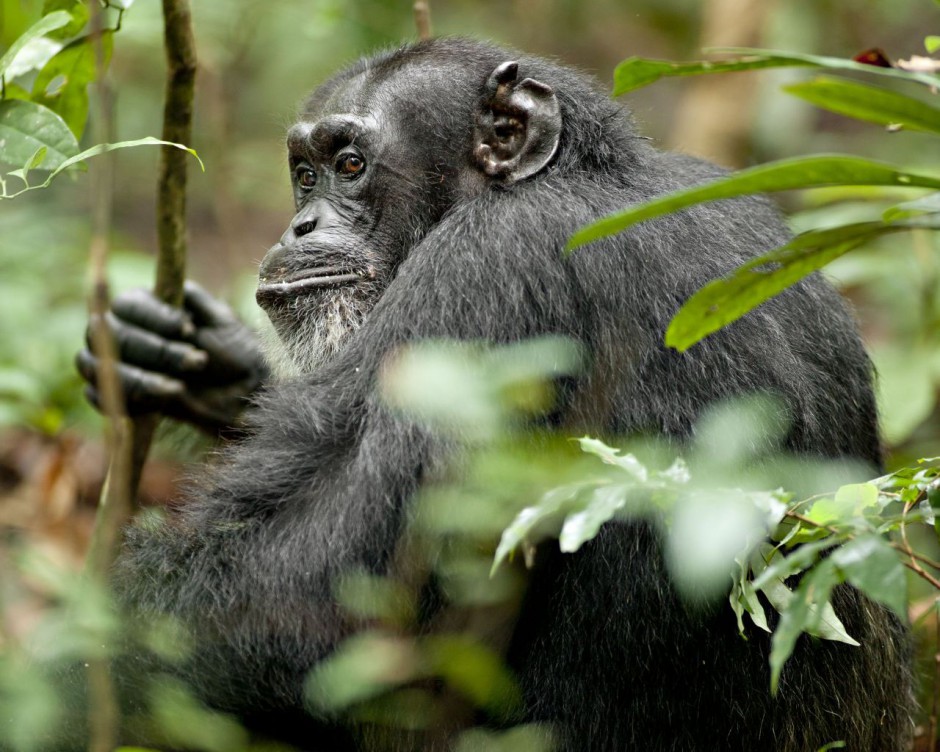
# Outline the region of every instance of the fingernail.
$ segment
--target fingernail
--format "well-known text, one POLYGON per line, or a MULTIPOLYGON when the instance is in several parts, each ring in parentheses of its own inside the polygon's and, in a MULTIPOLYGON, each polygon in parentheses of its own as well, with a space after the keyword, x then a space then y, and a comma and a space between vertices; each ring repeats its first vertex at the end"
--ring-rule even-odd
POLYGON ((205 367, 208 362, 208 354, 202 350, 193 348, 184 353, 181 365, 184 370, 199 370, 205 367))

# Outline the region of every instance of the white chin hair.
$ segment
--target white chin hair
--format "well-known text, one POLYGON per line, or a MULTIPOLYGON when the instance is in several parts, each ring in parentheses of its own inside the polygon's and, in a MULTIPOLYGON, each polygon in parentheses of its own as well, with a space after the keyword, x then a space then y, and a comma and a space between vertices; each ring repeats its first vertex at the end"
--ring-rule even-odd
POLYGON ((353 288, 345 288, 325 300, 318 300, 310 296, 299 297, 290 302, 288 311, 282 312, 272 327, 266 327, 262 337, 264 352, 274 378, 280 381, 311 373, 334 357, 350 334, 361 326, 371 305, 355 296, 353 288))

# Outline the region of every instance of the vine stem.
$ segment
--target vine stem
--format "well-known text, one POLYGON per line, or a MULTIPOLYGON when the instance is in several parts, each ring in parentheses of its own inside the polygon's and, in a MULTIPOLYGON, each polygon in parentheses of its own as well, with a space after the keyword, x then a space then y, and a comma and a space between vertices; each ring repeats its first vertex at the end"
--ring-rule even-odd
POLYGON ((416 0, 413 5, 413 9, 418 38, 423 41, 431 39, 433 35, 432 31, 429 0, 416 0))

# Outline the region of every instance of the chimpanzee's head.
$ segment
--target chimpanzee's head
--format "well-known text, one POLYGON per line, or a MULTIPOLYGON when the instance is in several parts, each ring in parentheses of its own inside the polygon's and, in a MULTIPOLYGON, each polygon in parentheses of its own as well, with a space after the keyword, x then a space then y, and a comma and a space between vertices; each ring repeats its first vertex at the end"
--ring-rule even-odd
POLYGON ((296 213, 282 238, 268 252, 261 265, 257 299, 273 323, 294 367, 305 373, 335 354, 349 333, 360 326, 393 277, 399 264, 447 211, 493 187, 504 189, 543 172, 556 155, 562 132, 562 113, 552 87, 533 78, 496 48, 463 40, 445 40, 418 45, 363 61, 330 80, 313 93, 297 123, 288 131, 287 142, 296 213))

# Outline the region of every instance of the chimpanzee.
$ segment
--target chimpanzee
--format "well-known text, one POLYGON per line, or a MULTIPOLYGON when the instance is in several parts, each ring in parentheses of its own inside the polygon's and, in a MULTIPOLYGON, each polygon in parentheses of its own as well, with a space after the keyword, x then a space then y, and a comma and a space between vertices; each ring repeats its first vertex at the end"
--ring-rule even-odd
MULTIPOLYGON (((681 303, 701 286, 789 237, 774 207, 757 197, 693 207, 567 255, 562 251, 573 230, 613 210, 722 175, 721 169, 693 158, 657 151, 589 77, 552 62, 466 39, 440 39, 411 45, 356 62, 317 89, 286 136, 296 215, 261 264, 257 298, 276 328, 289 372, 257 394, 243 433, 168 524, 131 529, 115 576, 126 604, 144 617, 171 614, 184 619, 197 644, 185 676, 211 706, 236 713, 248 724, 312 750, 357 749, 354 738, 305 713, 302 686, 307 673, 346 635, 331 588, 337 576, 355 567, 380 573, 389 568, 414 495, 427 473, 461 453, 453 440, 388 408, 376 389, 382 363, 400 346, 433 337, 509 344, 541 335, 568 336, 583 347, 588 365, 563 391, 558 424, 571 431, 610 436, 649 431, 682 442, 705 409, 721 400, 757 392, 777 394, 792 419, 786 447, 804 455, 881 463, 869 363, 849 313, 824 279, 814 275, 683 354, 664 348, 663 331, 681 303)), ((551 556, 534 571, 506 656, 524 695, 520 720, 549 723, 561 751, 767 750, 805 752, 839 739, 858 752, 905 750, 910 733, 910 678, 905 631, 895 618, 846 587, 837 598, 837 611, 861 648, 802 637, 775 697, 769 693, 766 635, 740 639, 730 612, 689 610, 669 583, 656 536, 642 523, 611 523, 576 554, 551 556)), ((197 287, 187 289, 188 312, 175 314, 141 293, 117 300, 114 320, 132 409, 157 409, 213 427, 234 419, 238 405, 266 375, 257 348, 231 316, 197 287)), ((86 351, 78 360, 94 391, 93 357, 86 351)))

